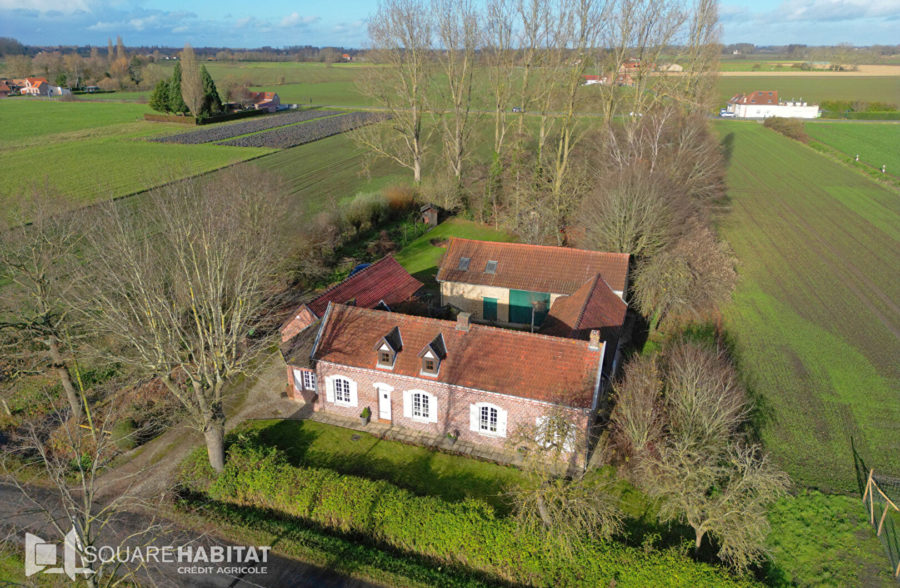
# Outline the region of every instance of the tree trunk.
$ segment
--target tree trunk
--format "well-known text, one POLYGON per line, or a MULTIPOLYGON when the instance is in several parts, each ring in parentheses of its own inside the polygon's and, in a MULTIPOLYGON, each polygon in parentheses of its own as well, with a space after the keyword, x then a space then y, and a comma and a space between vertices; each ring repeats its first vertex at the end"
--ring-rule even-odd
POLYGON ((695 554, 696 556, 699 552, 705 532, 699 529, 695 529, 695 554))
POLYGON ((59 340, 54 336, 50 336, 47 343, 51 358, 51 367, 59 379, 62 385, 72 412, 72 417, 76 422, 80 422, 83 417, 83 408, 80 397, 76 391, 70 374, 62 356, 59 346, 59 340))
POLYGON ((224 448, 224 416, 219 417, 214 417, 207 422, 204 432, 208 455, 209 462, 212 468, 218 473, 223 472, 225 459, 224 448))

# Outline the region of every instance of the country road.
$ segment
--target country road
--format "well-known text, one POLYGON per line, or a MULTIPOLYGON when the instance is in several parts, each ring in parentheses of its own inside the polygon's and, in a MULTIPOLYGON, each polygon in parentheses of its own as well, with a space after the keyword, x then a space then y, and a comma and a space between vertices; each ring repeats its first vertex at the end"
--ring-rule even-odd
MULTIPOLYGON (((255 572, 236 575, 220 569, 224 564, 149 563, 146 569, 139 570, 135 579, 139 585, 167 587, 226 588, 259 587, 290 587, 294 586, 355 588, 372 587, 377 585, 341 575, 331 570, 269 553, 266 563, 246 565, 255 572), (212 573, 192 573, 180 569, 191 565, 212 568, 212 573)), ((124 512, 114 518, 101 534, 97 545, 144 547, 151 545, 159 547, 170 545, 174 547, 190 545, 195 551, 200 545, 207 549, 212 546, 232 546, 236 544, 182 528, 172 521, 155 521, 163 526, 150 533, 141 532, 152 522, 149 515, 132 512, 124 512), (134 535, 123 543, 123 538, 134 535)), ((26 530, 52 543, 61 543, 62 539, 52 528, 43 513, 37 511, 32 503, 14 485, 0 484, 0 537, 5 537, 23 547, 26 530)), ((29 493, 44 504, 53 504, 53 495, 47 489, 28 487, 29 493)), ((63 517, 60 512, 59 525, 66 529, 70 526, 60 521, 63 517)), ((8 578, 0 578, 1 583, 8 578)))

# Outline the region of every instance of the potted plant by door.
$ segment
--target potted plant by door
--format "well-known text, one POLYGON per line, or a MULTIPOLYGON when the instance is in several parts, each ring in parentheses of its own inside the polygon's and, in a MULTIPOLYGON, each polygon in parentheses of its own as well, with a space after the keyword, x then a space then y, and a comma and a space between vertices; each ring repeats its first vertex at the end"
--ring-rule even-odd
POLYGON ((360 420, 362 425, 365 426, 369 423, 371 415, 371 410, 367 405, 362 411, 360 415, 360 420))

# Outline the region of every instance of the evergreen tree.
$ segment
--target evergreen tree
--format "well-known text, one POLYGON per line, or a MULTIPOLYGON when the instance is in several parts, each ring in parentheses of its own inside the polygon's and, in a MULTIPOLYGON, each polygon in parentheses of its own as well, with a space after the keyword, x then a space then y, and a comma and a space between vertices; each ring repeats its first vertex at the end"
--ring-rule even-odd
POLYGON ((201 110, 202 114, 207 116, 221 112, 222 108, 221 100, 213 79, 204 66, 201 66, 201 77, 203 89, 203 104, 201 110))
POLYGON ((176 63, 169 85, 169 90, 168 94, 169 100, 169 111, 177 113, 185 113, 190 111, 182 96, 181 86, 182 70, 180 63, 176 63))
POLYGON ((165 80, 159 80, 149 98, 149 105, 153 110, 166 113, 170 112, 169 81, 165 80))

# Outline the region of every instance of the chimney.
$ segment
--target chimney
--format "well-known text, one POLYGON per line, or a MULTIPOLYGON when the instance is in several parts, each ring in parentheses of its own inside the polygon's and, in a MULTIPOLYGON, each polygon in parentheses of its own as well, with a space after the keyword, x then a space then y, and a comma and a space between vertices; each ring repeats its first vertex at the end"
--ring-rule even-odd
POLYGON ((470 328, 470 321, 471 313, 467 312, 460 312, 457 316, 456 330, 468 332, 470 328))
POLYGON ((591 330, 589 338, 589 350, 600 350, 600 330, 591 330))

